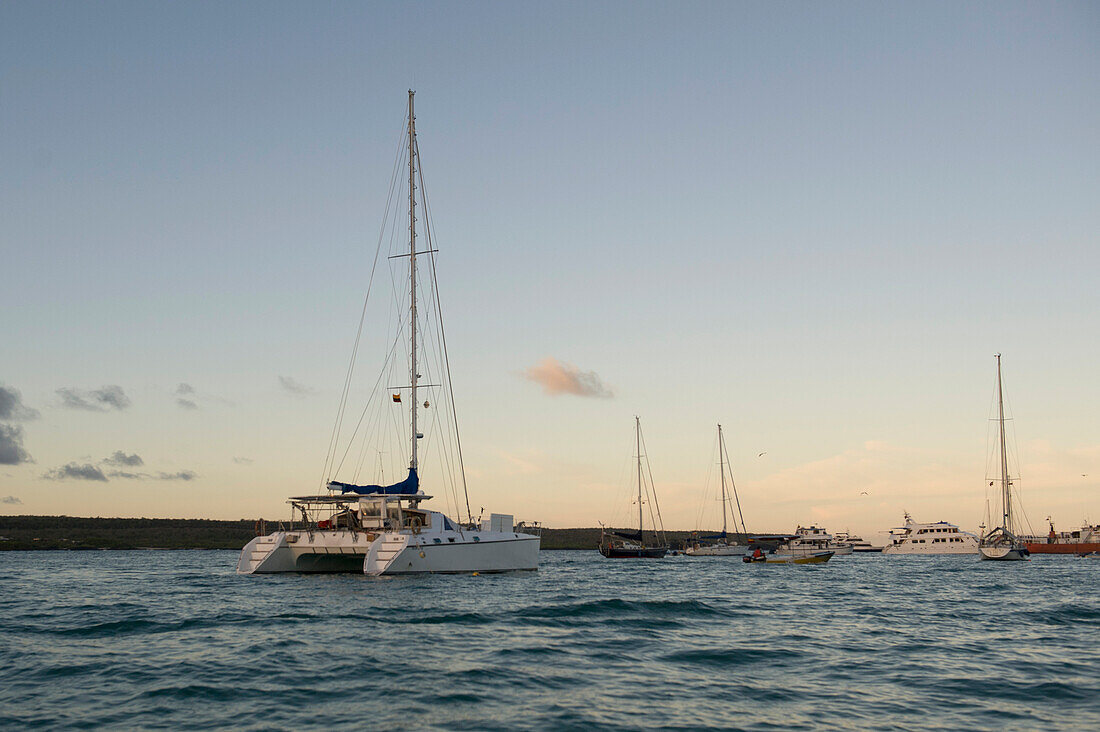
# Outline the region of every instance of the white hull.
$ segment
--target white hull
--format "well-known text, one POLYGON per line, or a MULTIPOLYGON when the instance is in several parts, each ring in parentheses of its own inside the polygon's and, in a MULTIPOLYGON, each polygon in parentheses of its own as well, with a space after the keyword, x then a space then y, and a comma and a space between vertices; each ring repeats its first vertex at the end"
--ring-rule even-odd
POLYGON ((378 551, 373 551, 368 556, 362 571, 372 576, 425 573, 503 572, 538 569, 540 538, 532 535, 495 532, 466 532, 463 540, 452 543, 447 542, 439 543, 417 541, 417 536, 406 534, 384 535, 377 541, 378 551), (387 545, 399 551, 388 557, 387 545))
POLYGON ((714 546, 709 546, 691 547, 684 550, 684 554, 690 556, 746 556, 749 552, 748 546, 734 545, 716 545, 714 546))
POLYGON ((973 539, 955 544, 913 544, 907 543, 884 546, 882 554, 909 555, 971 555, 979 553, 977 542, 973 539))
POLYGON ((838 556, 851 555, 853 552, 853 547, 849 545, 818 545, 816 546, 782 546, 775 553, 776 556, 788 557, 803 557, 819 555, 826 552, 831 552, 833 556, 838 556))
POLYGON ((538 569, 540 537, 508 532, 477 531, 425 533, 315 530, 309 531, 277 532, 251 540, 242 550, 237 567, 238 574, 355 572, 376 575, 427 573, 499 572, 538 569))
POLYGON ((312 573, 362 571, 363 564, 375 534, 361 531, 314 530, 310 531, 277 532, 252 539, 242 550, 237 567, 237 574, 287 573, 300 572, 312 573))
POLYGON ((1011 561, 1028 560, 1027 551, 1014 546, 985 546, 980 548, 980 552, 982 560, 1000 560, 1011 561))
POLYGON ((835 553, 830 551, 816 551, 803 554, 791 555, 785 555, 778 553, 767 556, 766 563, 771 564, 814 564, 827 562, 833 557, 835 553))

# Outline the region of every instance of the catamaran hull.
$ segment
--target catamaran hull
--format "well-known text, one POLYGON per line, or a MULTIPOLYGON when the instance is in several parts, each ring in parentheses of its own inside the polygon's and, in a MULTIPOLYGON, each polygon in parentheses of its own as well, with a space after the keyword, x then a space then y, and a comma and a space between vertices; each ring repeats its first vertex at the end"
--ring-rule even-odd
POLYGON ((237 574, 317 573, 363 573, 375 575, 434 573, 500 572, 538 569, 540 537, 506 532, 447 532, 436 535, 399 533, 382 534, 348 531, 278 532, 251 540, 242 551, 237 564, 237 574))
POLYGON ((300 573, 323 573, 362 572, 365 559, 375 535, 364 532, 339 531, 279 532, 254 538, 243 548, 237 564, 237 574, 300 573))
POLYGON ((533 571, 538 569, 540 540, 537 536, 505 534, 497 538, 488 537, 482 534, 477 542, 469 540, 453 543, 439 543, 430 542, 419 544, 410 540, 392 559, 380 561, 374 556, 368 555, 366 563, 359 569, 365 573, 374 576, 431 573, 493 573, 517 571, 533 571))

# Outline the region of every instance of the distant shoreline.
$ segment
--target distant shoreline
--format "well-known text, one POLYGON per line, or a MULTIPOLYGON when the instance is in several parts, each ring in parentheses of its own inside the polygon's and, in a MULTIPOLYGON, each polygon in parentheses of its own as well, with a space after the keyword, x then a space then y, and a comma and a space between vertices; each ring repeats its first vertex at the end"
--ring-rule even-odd
MULTIPOLYGON (((222 549, 239 550, 256 535, 257 519, 242 519, 234 521, 202 519, 97 518, 60 516, 16 516, 0 515, 0 551, 84 550, 179 550, 184 549, 207 550, 222 549)), ((559 529, 543 528, 541 548, 545 550, 574 550, 597 549, 600 533, 600 528, 571 528, 559 529)), ((679 546, 693 532, 683 531, 670 531, 665 533, 672 546, 679 546)), ((268 532, 278 528, 280 522, 268 520, 265 525, 268 532)))

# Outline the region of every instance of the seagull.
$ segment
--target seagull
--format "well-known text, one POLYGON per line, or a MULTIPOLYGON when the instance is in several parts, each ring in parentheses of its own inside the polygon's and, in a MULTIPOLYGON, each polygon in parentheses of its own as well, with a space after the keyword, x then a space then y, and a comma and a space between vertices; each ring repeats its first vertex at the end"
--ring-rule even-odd
POLYGON ((757 457, 760 457, 768 453, 765 450, 764 452, 760 452, 757 457))
POLYGON ((869 495, 868 492, 864 491, 861 491, 860 495, 869 495))

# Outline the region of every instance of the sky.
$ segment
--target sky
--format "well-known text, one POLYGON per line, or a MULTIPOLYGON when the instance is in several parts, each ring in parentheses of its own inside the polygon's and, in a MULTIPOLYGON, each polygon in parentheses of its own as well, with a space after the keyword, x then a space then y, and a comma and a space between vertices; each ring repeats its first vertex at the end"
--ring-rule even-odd
MULTIPOLYGON (((1021 501, 1035 530, 1100 522, 1100 287, 1100 9, 1095 3, 857 2, 26 3, 0 0, 0 511, 10 514, 233 518, 285 517, 287 496, 314 492, 319 483, 375 251, 410 87, 416 90, 418 139, 434 222, 440 285, 471 505, 558 527, 630 522, 634 415, 640 415, 665 526, 679 530, 715 526, 715 424, 722 424, 748 529, 782 532, 811 523, 877 537, 909 511, 917 520, 946 520, 975 531, 986 509, 995 353, 1002 353, 1021 501)), ((378 352, 366 348, 359 374, 378 373, 378 352)), ((364 331, 387 332, 372 315, 364 331)))

